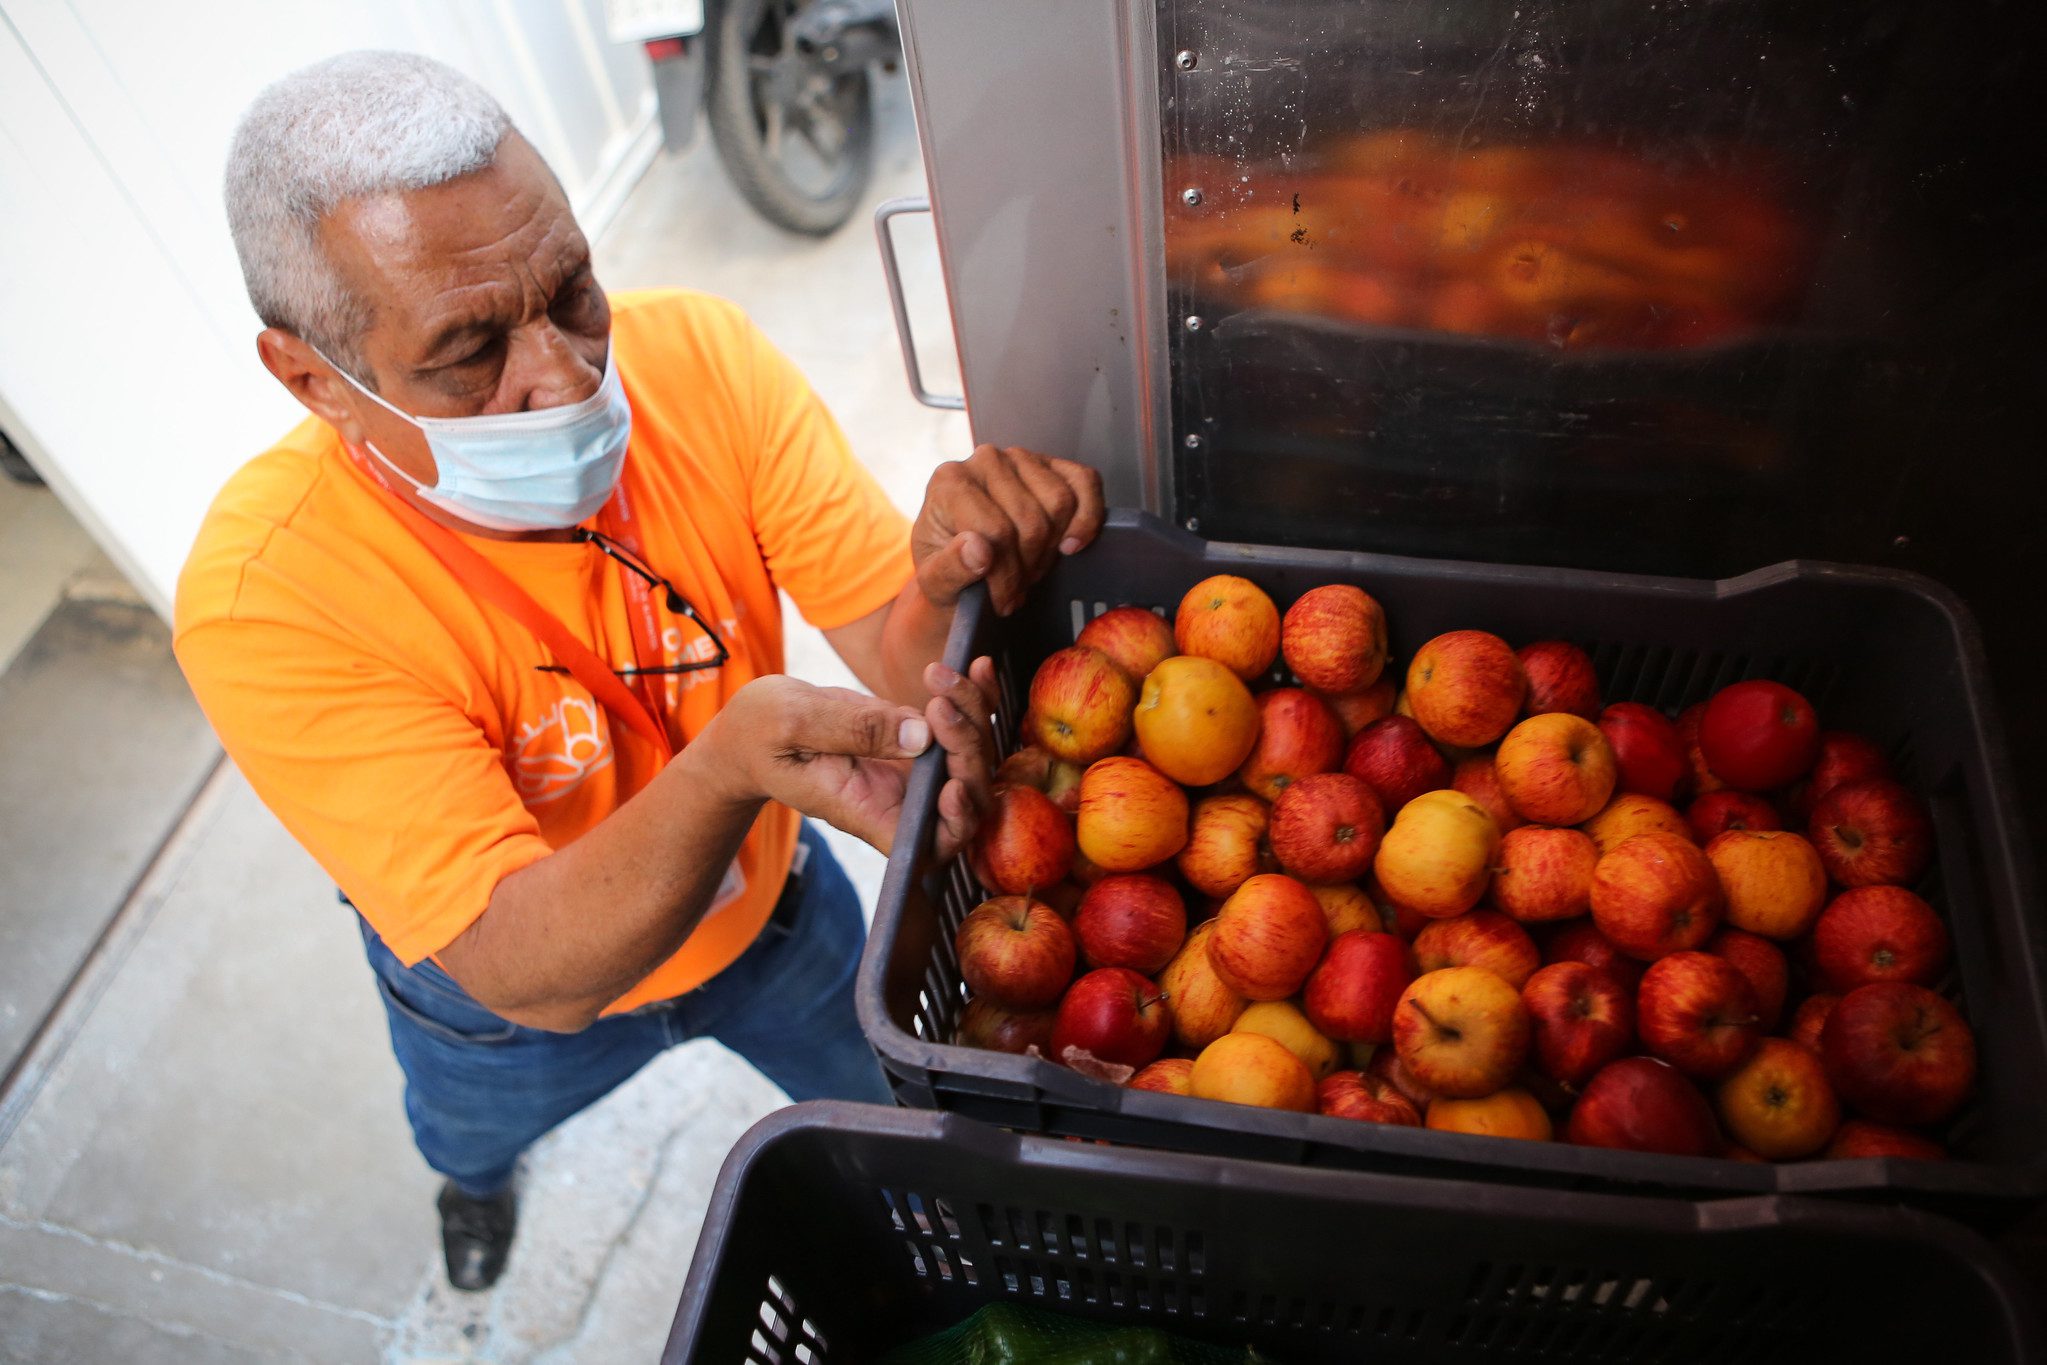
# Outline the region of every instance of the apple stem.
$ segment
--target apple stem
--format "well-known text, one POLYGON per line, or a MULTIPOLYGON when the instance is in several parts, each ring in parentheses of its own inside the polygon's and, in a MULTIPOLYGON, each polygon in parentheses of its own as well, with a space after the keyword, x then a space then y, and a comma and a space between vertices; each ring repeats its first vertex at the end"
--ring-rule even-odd
POLYGON ((1420 1001, 1412 998, 1406 1003, 1419 1014, 1432 1029, 1454 1036, 1461 1036, 1460 1030, 1446 1028, 1438 1023, 1420 1001))

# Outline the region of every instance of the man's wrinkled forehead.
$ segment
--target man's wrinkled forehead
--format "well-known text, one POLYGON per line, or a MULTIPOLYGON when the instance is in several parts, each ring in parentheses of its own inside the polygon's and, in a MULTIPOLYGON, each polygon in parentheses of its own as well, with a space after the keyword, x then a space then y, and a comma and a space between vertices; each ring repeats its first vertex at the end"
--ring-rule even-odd
POLYGON ((415 331, 457 312, 478 321, 514 322, 588 261, 588 246, 556 181, 536 153, 518 135, 510 135, 489 167, 438 186, 345 201, 322 221, 322 241, 344 283, 371 311, 374 327, 415 331))

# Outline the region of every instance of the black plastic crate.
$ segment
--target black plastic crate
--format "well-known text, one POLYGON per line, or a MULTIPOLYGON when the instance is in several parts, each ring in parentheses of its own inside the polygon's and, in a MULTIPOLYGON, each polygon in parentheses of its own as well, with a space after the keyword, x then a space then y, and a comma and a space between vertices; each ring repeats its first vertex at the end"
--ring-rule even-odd
POLYGON ((1872 1158, 1769 1165, 1624 1152, 1447 1133, 1227 1105, 1122 1088, 1037 1059, 950 1044, 964 992, 951 942, 958 923, 983 897, 962 857, 940 866, 932 856, 939 759, 927 755, 914 774, 857 985, 859 1018, 903 1104, 961 1112, 1012 1129, 1287 1162, 1433 1174, 1458 1173, 1577 1188, 1645 1187, 1696 1195, 1833 1191, 1911 1197, 1989 1220, 2047 1192, 2047 1005, 2030 853, 2017 842, 2014 797, 1975 630, 1964 608, 1940 586, 1903 572, 1797 562, 1718 582, 1205 542, 1142 514, 1117 510, 1094 548, 1061 562, 1018 613, 998 619, 978 593, 963 600, 946 653, 950 665, 993 654, 1001 679, 997 738, 1007 752, 1035 663, 1073 639, 1083 621, 1121 602, 1171 609, 1198 579, 1229 571, 1257 581, 1282 607, 1321 582, 1356 582, 1384 603, 1397 660, 1446 629, 1486 628, 1517 644, 1541 638, 1574 639, 1593 655, 1606 701, 1639 700, 1671 711, 1744 677, 1774 677, 1806 693, 1828 726, 1861 730, 1889 747, 1901 776, 1929 802, 1938 852, 1921 892, 1946 915, 1955 962, 1943 987, 1973 1022, 1979 1049, 1978 1091, 1947 1132, 1950 1162, 1872 1158))
POLYGON ((1985 1365, 2041 1359, 2039 1329, 2028 1287, 2002 1253, 1961 1225, 1921 1211, 1779 1195, 1715 1201, 1569 1193, 1489 1183, 1281 1167, 1006 1134, 956 1116, 844 1104, 801 1104, 760 1122, 735 1147, 718 1179, 663 1362, 783 1365, 869 1360, 1002 1300, 1260 1350, 1281 1361, 1453 1362, 1536 1357, 1577 1361, 1753 1363, 1933 1358, 1985 1365))

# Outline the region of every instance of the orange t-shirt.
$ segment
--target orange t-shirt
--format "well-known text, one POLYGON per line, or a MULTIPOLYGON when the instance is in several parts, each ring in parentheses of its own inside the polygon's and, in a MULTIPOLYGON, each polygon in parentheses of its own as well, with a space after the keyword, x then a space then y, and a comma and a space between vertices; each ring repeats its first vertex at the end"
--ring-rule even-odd
MULTIPOLYGON (((234 475, 211 507, 178 583, 175 652, 202 707, 253 788, 407 965, 438 952, 484 912, 498 880, 584 834, 649 782, 663 761, 652 743, 613 718, 573 676, 537 669, 556 662, 530 630, 467 591, 394 515, 386 492, 349 458, 333 428, 311 418, 234 475)), ((614 296, 612 349, 634 417, 623 477, 645 560, 711 622, 731 654, 724 667, 666 677, 666 723, 678 747, 701 730, 740 686, 784 667, 779 588, 814 626, 834 629, 888 605, 911 576, 907 523, 852 455, 839 428, 797 370, 729 303, 689 292, 652 291, 614 296)), ((771 803, 748 834, 735 865, 745 889, 702 923, 675 955, 608 1008, 613 1012, 684 993, 728 966, 754 939, 778 900, 792 857, 799 816, 771 803)), ((619 568, 593 545, 463 537, 604 660, 630 666, 636 653, 619 568)), ((709 656, 710 644, 691 624, 661 611, 670 663, 709 656)))

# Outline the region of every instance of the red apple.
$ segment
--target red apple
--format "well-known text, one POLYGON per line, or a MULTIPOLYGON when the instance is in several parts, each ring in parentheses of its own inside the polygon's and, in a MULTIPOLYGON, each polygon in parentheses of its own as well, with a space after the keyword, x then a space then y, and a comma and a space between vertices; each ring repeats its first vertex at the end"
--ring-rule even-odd
POLYGON ((1880 981, 1901 981, 1931 987, 1946 963, 1949 949, 1948 933, 1929 904, 1910 890, 1895 886, 1865 886, 1842 892, 1823 910, 1813 931, 1814 958, 1819 971, 1831 986, 1843 991, 1880 981))
POLYGON ((1923 806, 1911 791, 1893 779, 1873 778, 1839 783, 1815 804, 1808 833, 1830 878, 1846 887, 1882 884, 1905 885, 1919 878, 1932 855, 1932 826, 1923 806))
POLYGON ((1389 816, 1395 814, 1418 794, 1450 786, 1452 774, 1451 767, 1413 718, 1395 714, 1365 727, 1350 743, 1343 762, 1343 771, 1371 785, 1389 816))
POLYGON ((1406 699, 1416 721, 1430 737, 1447 744, 1470 749, 1491 743, 1506 733, 1520 713, 1527 688, 1520 662, 1508 645, 1497 636, 1482 631, 1462 630, 1441 634, 1420 646, 1409 666, 1406 682, 1406 699))
POLYGON ((1381 932, 1389 929, 1372 897, 1361 887, 1353 883, 1337 884, 1310 884, 1309 888, 1321 906, 1331 941, 1340 934, 1354 930, 1381 932))
POLYGON ((1599 859, 1596 847, 1590 837, 1576 830, 1526 825, 1508 832, 1500 843, 1489 891, 1494 906, 1513 919, 1525 924, 1574 918, 1588 913, 1593 875, 1599 859))
POLYGON ((1547 640, 1529 644, 1516 651, 1527 680, 1525 713, 1530 715, 1554 712, 1568 713, 1590 721, 1597 717, 1600 707, 1599 685, 1591 659, 1580 647, 1563 641, 1547 640))
POLYGON ((1305 985, 1302 1005, 1309 1020, 1321 1034, 1337 1041, 1383 1043, 1390 1041, 1393 1009, 1415 973, 1409 949, 1397 936, 1382 932, 1349 931, 1334 937, 1321 963, 1312 972, 1305 985))
POLYGON ((1310 775, 1333 772, 1339 766, 1345 747, 1341 725, 1325 704, 1313 694, 1297 688, 1277 688, 1258 695, 1255 702, 1260 724, 1256 742, 1236 774, 1247 789, 1272 802, 1291 784, 1310 775))
POLYGON ((1123 967, 1153 976, 1172 960, 1186 936, 1187 922, 1183 899, 1172 884, 1157 876, 1142 874, 1112 874, 1101 879, 1085 891, 1072 925, 1085 960, 1094 967, 1123 967))
POLYGON ((1452 918, 1433 920, 1419 931, 1411 944, 1418 972, 1426 973, 1448 967, 1475 966, 1491 971, 1519 990, 1540 966, 1540 954, 1527 930, 1497 911, 1475 909, 1452 918))
POLYGON ((1628 991, 1631 1001, 1643 970, 1642 963, 1622 952, 1587 919, 1559 926, 1548 938, 1544 957, 1545 963, 1580 962, 1606 971, 1628 991))
POLYGON ((1816 1052, 1820 1050, 1820 1044, 1826 1022, 1841 998, 1838 994, 1821 992, 1809 996, 1800 1002, 1786 1031, 1786 1036, 1816 1052))
POLYGON ((1385 817, 1376 794, 1368 784, 1345 773, 1323 772, 1306 776, 1281 791, 1272 808, 1269 838, 1273 853, 1283 870, 1307 883, 1328 884, 1355 880, 1369 870, 1385 830, 1385 817))
POLYGON ((1366 1076, 1382 1080, 1393 1088, 1414 1106, 1418 1114, 1423 1113, 1436 1097, 1435 1093, 1415 1079, 1402 1062, 1396 1049, 1390 1046, 1379 1046, 1363 1070, 1366 1076))
POLYGON ((1696 795, 1702 795, 1728 786, 1707 767, 1699 746, 1699 728, 1708 703, 1700 702, 1681 710, 1676 718, 1675 725, 1684 744, 1690 775, 1690 790, 1696 795))
POLYGON ((1578 716, 1562 713, 1544 713, 1519 722, 1506 734, 1493 760, 1502 792, 1517 814, 1529 822, 1552 825, 1575 825, 1598 815, 1614 792, 1617 774, 1614 752, 1599 728, 1578 716))
POLYGON ((1029 710, 1035 726, 1029 737, 1056 758, 1083 766, 1118 752, 1130 739, 1132 710, 1136 700, 1136 686, 1108 656, 1092 648, 1077 646, 1060 650, 1047 657, 1033 676, 1029 696, 1029 710))
POLYGON ((1362 1121, 1416 1127, 1421 1126, 1421 1113, 1417 1106, 1387 1080, 1361 1072, 1345 1070, 1333 1072, 1319 1083, 1317 1089, 1317 1109, 1323 1115, 1362 1121))
POLYGON ((954 940, 963 980, 973 994, 1015 1009, 1043 1008, 1056 1002, 1073 976, 1076 953, 1075 938, 1065 921, 1052 908, 1022 896, 1004 896, 984 902, 964 918, 954 940))
POLYGON ((1404 1065, 1416 1080, 1439 1096, 1473 1098, 1488 1095, 1507 1084, 1524 1063, 1529 1043, 1529 1020, 1518 991, 1494 973, 1477 967, 1452 967, 1418 976, 1402 994, 1393 1014, 1393 1043, 1404 1065))
POLYGON ((1758 1006, 1747 978, 1729 961, 1701 952, 1683 951, 1660 958, 1645 971, 1637 993, 1637 1021, 1641 1042, 1650 1052, 1691 1076, 1709 1080, 1728 1074, 1750 1056, 1762 1034, 1758 1006))
POLYGON ((1825 1146, 1841 1124, 1840 1106, 1817 1055, 1786 1038, 1765 1038, 1751 1057, 1718 1085, 1716 1107, 1731 1138, 1768 1160, 1794 1160, 1810 1156, 1825 1146))
POLYGON ((1841 1125, 1823 1153, 1826 1159, 1852 1159, 1870 1157, 1898 1157, 1926 1160, 1944 1160, 1948 1155, 1946 1148, 1936 1141, 1905 1129, 1861 1119, 1849 1119, 1841 1125))
POLYGON ((1361 884, 1380 916, 1382 929, 1395 934, 1410 944, 1419 931, 1434 918, 1393 899, 1378 882, 1376 876, 1365 878, 1361 884))
POLYGON ((1176 614, 1174 632, 1180 654, 1211 658, 1225 665, 1241 679, 1255 679, 1272 667, 1280 644, 1280 616, 1271 598, 1249 580, 1233 575, 1215 575, 1194 585, 1183 597, 1176 614))
POLYGON ((1672 952, 1696 948, 1708 939, 1721 922, 1721 896, 1716 874, 1702 851, 1685 839, 1670 834, 1650 833, 1628 838, 1602 857, 1595 868, 1591 900, 1592 916, 1600 931, 1620 949, 1639 959, 1652 960, 1672 952))
MULTIPOLYGON (((1046 794, 1058 808, 1070 816, 1077 812, 1082 768, 1053 757, 1049 751, 1035 744, 1027 744, 1010 755, 1000 766, 996 774, 996 781, 1035 788, 1046 794)), ((1024 726, 1024 733, 1028 734, 1032 727, 1024 726)))
POLYGON ((1646 833, 1668 833, 1691 843, 1692 832, 1682 815, 1668 803, 1639 793, 1619 793, 1598 813, 1579 827, 1592 839, 1601 857, 1629 838, 1646 833))
POLYGON ((1127 1083, 1128 1088, 1177 1095, 1188 1096, 1192 1094, 1191 1078, 1193 1062, 1190 1058, 1172 1057, 1155 1060, 1136 1072, 1127 1083))
POLYGON ((1819 1048, 1829 1077, 1842 1100, 1868 1118, 1912 1127, 1936 1124, 1951 1116, 1972 1090, 1976 1072, 1976 1051, 1972 1030, 1953 1005, 1926 988, 1902 982, 1879 982, 1849 991, 1826 1019, 1819 1048))
POLYGON ((1780 1022, 1788 990, 1789 975, 1787 959, 1781 949, 1767 938, 1736 928, 1724 927, 1705 944, 1705 951, 1733 964, 1749 982, 1755 997, 1760 1027, 1764 1033, 1772 1033, 1780 1022))
POLYGON ((1282 623, 1281 650, 1287 664, 1306 686, 1330 693, 1354 693, 1376 683, 1384 667, 1387 653, 1387 627, 1384 611, 1374 597, 1351 585, 1325 585, 1303 594, 1288 610, 1282 623))
POLYGON ((1872 778, 1889 778, 1894 776, 1884 752, 1872 741, 1862 735, 1841 731, 1823 731, 1819 737, 1817 753, 1810 774, 1798 790, 1792 804, 1793 812, 1801 821, 1808 820, 1818 801, 1842 783, 1872 778))
POLYGON ((1216 917, 1216 929, 1209 942, 1209 956, 1219 978, 1239 994, 1253 1001, 1283 1000, 1297 992, 1321 958, 1328 936, 1320 904, 1308 889, 1293 878, 1273 873, 1251 877, 1226 901, 1216 917))
POLYGON ((1474 799, 1491 814, 1503 835, 1528 823, 1510 805, 1500 783, 1493 754, 1485 753, 1469 757, 1459 762, 1453 771, 1451 786, 1474 799))
POLYGON ((1817 753, 1819 732, 1813 707, 1801 694, 1777 682, 1758 679, 1733 684, 1720 690, 1708 702, 1699 722, 1699 748, 1708 768, 1727 785, 1757 793, 1785 786, 1809 772, 1817 753))
POLYGON ((1672 801, 1689 770, 1682 739, 1673 723, 1656 709, 1640 703, 1624 702, 1607 706, 1598 718, 1598 727, 1611 745, 1619 770, 1619 790, 1648 795, 1664 801, 1672 801))
POLYGON ((1756 795, 1727 787, 1697 797, 1685 811, 1685 819, 1698 843, 1703 846, 1719 835, 1729 830, 1774 831, 1782 828, 1782 823, 1770 802, 1756 795))
POLYGON ((1163 660, 1177 653, 1172 627, 1156 613, 1141 607, 1125 605, 1114 608, 1086 623, 1076 637, 1076 645, 1096 648, 1108 657, 1137 685, 1163 660))
POLYGON ((1188 802, 1180 786, 1142 760, 1117 755, 1092 764, 1084 773, 1076 830, 1079 852, 1090 865, 1105 872, 1145 870, 1171 858, 1188 842, 1188 802))
POLYGON ((1317 693, 1340 722, 1347 743, 1367 726, 1392 714, 1397 697, 1397 687, 1392 676, 1382 676, 1376 683, 1359 691, 1346 693, 1317 693))
POLYGON ((1252 876, 1275 869, 1266 844, 1271 812, 1263 801, 1249 794, 1227 794, 1204 798, 1194 807, 1188 840, 1177 856, 1177 866, 1192 887, 1206 896, 1226 897, 1252 876))
POLYGON ((1610 1063, 1590 1079, 1572 1110, 1564 1132, 1567 1141, 1581 1145, 1682 1156, 1713 1156, 1721 1146, 1711 1107, 1697 1088, 1681 1074, 1663 1062, 1647 1057, 1626 1057, 1610 1063))
POLYGON ((1158 977, 1162 990, 1167 994, 1174 1036, 1183 1046, 1197 1050, 1229 1032, 1249 1002, 1223 982, 1216 973, 1208 953, 1208 941, 1216 927, 1212 919, 1193 926, 1179 952, 1158 977))
POLYGON ((1055 1014, 1054 1010, 1017 1010, 977 995, 967 1002, 961 1014, 956 1032, 956 1040, 961 1045, 1022 1055, 1034 1045, 1043 1053, 1047 1052, 1055 1014))
POLYGON ((1585 1084, 1593 1074, 1627 1050, 1633 1042, 1635 1009, 1628 990, 1606 972, 1579 961, 1553 963, 1535 972, 1522 988, 1522 998, 1531 1022, 1533 1059, 1546 1076, 1574 1089, 1585 1084))
POLYGON ((1162 992, 1148 977, 1125 968, 1107 967, 1088 972, 1075 981, 1059 1004, 1051 1039, 1051 1059, 1072 1065, 1071 1049, 1085 1052, 1097 1061, 1135 1068, 1143 1066, 1160 1056, 1171 1033, 1171 1019, 1162 992))
POLYGON ((1077 850, 1071 821, 1045 793, 1029 786, 995 785, 989 807, 969 849, 975 875, 987 889, 1000 894, 1027 895, 1066 879, 1077 850))

